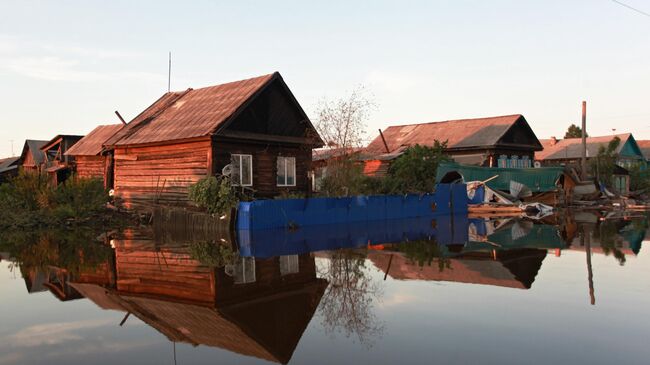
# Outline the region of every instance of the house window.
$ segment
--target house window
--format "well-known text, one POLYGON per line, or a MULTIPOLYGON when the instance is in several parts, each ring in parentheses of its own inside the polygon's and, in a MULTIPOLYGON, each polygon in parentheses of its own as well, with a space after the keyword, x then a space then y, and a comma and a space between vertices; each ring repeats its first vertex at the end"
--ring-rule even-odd
POLYGON ((529 156, 523 156, 522 159, 522 167, 525 168, 531 168, 531 161, 529 156))
POLYGON ((500 155, 498 161, 498 166, 499 168, 503 168, 507 167, 507 160, 508 160, 506 155, 500 155))
POLYGON ((278 156, 277 161, 277 186, 296 186, 296 174, 295 157, 288 157, 278 156))
POLYGON ((235 265, 233 274, 234 284, 242 284, 253 283, 256 281, 255 266, 255 258, 251 257, 242 257, 235 265))
POLYGON ((290 274, 294 274, 299 272, 299 255, 289 255, 287 256, 280 256, 280 272, 282 276, 290 274))
POLYGON ((520 166, 519 156, 517 155, 512 155, 511 160, 511 166, 509 167, 515 168, 519 168, 520 166))
POLYGON ((235 154, 231 154, 231 169, 232 167, 231 177, 233 185, 242 186, 253 186, 252 156, 253 155, 235 154))

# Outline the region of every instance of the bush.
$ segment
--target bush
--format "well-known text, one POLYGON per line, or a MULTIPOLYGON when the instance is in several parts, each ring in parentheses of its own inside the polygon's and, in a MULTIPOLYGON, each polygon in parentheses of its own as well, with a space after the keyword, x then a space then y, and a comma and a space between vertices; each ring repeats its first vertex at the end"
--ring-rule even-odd
POLYGON ((225 266, 234 264, 239 257, 238 253, 233 250, 231 246, 212 242, 195 242, 190 245, 190 257, 198 261, 205 266, 221 268, 225 266))
POLYGON ((199 207, 207 209, 208 213, 213 214, 222 214, 229 213, 232 208, 237 206, 239 200, 229 178, 224 176, 217 177, 213 176, 209 176, 200 180, 189 188, 189 199, 198 205, 199 207))
POLYGON ((436 140, 433 147, 417 145, 411 146, 399 157, 391 164, 388 172, 387 181, 384 183, 385 189, 388 193, 429 193, 435 190, 437 170, 439 163, 450 160, 448 156, 443 153, 448 144, 445 142, 441 143, 436 140))
POLYGON ((63 184, 56 187, 51 187, 44 176, 28 173, 22 173, 9 182, 0 186, 0 228, 15 227, 33 227, 60 223, 65 220, 74 219, 86 219, 101 213, 105 210, 105 204, 110 200, 101 180, 93 179, 70 179, 63 184))

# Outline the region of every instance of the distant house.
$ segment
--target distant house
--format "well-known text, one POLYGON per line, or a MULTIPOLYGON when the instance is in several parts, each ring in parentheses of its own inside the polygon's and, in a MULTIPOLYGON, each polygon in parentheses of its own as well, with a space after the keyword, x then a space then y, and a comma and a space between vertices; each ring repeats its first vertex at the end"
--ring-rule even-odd
MULTIPOLYGON (((617 159, 617 164, 624 168, 629 168, 634 165, 644 163, 645 158, 640 148, 631 133, 605 136, 591 137, 586 138, 587 146, 586 156, 588 160, 596 157, 601 146, 606 148, 611 141, 616 137, 620 138, 620 142, 615 152, 617 159)), ((542 165, 575 164, 579 164, 582 153, 582 143, 580 138, 572 138, 559 140, 553 137, 550 139, 541 140, 544 149, 535 154, 535 160, 540 161, 542 165)))
POLYGON ((373 140, 366 149, 366 162, 365 173, 369 175, 380 176, 385 173, 390 162, 401 155, 408 147, 416 145, 433 146, 435 140, 442 142, 448 142, 446 152, 458 163, 492 167, 531 167, 535 151, 542 151, 542 146, 522 114, 504 116, 403 125, 389 127, 373 140))
POLYGON ((230 176, 233 183, 257 197, 272 197, 287 192, 308 192, 310 188, 308 177, 311 162, 312 148, 324 145, 311 122, 278 72, 264 76, 198 89, 166 93, 105 143, 114 155, 114 184, 115 196, 128 207, 145 206, 155 197, 160 203, 184 205, 188 203, 188 187, 204 177, 223 173, 230 176))
POLYGON ((1 184, 6 182, 18 174, 19 167, 20 157, 12 157, 8 158, 0 159, 0 184, 1 184))
POLYGON ((84 178, 92 178, 103 179, 107 188, 112 188, 112 173, 113 165, 111 155, 103 152, 103 146, 105 142, 119 131, 123 127, 122 123, 112 125, 100 125, 80 140, 64 153, 66 156, 70 156, 74 158, 74 169, 77 177, 84 178))
POLYGON ((65 181, 70 176, 70 164, 74 161, 74 157, 65 154, 70 148, 80 140, 84 136, 76 135, 58 135, 41 147, 41 150, 44 155, 44 170, 47 174, 51 184, 57 185, 65 181))
POLYGON ((48 143, 48 141, 38 140, 26 140, 24 144, 22 152, 20 158, 20 165, 22 170, 26 172, 32 172, 39 173, 42 171, 43 165, 45 161, 45 155, 43 151, 41 151, 41 147, 48 143))
MULTIPOLYGON (((615 152, 618 167, 614 170, 614 186, 621 194, 628 194, 630 183, 628 169, 633 166, 645 166, 645 157, 631 133, 606 136, 588 137, 586 141, 587 145, 586 155, 588 162, 596 158, 601 147, 606 147, 616 136, 621 140, 615 152)), ((550 139, 541 140, 545 150, 535 153, 535 160, 546 166, 555 166, 559 165, 570 166, 579 166, 582 154, 582 140, 579 138, 572 138, 559 140, 554 137, 550 139)))
POLYGON ((650 140, 638 140, 636 141, 644 156, 647 164, 650 164, 650 140))

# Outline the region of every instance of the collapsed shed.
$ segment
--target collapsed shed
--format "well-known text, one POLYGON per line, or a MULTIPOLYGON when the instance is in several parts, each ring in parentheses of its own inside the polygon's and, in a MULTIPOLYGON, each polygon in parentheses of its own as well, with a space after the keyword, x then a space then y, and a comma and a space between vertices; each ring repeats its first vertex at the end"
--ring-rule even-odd
MULTIPOLYGON (((485 182, 484 185, 493 190, 515 196, 523 201, 537 202, 555 206, 570 203, 572 199, 573 188, 576 184, 575 178, 562 167, 529 168, 525 169, 517 168, 494 168, 464 165, 453 163, 443 163, 438 167, 437 176, 437 182, 444 183, 462 182, 466 183, 475 182, 485 182), (524 189, 529 190, 531 194, 521 194, 524 189), (513 189, 518 189, 517 194, 513 194, 513 189)), ((472 198, 474 203, 484 202, 482 198, 472 198)))
POLYGON ((80 140, 84 137, 80 135, 58 135, 41 147, 44 157, 43 167, 48 176, 50 183, 55 186, 67 180, 71 173, 71 163, 75 161, 73 156, 66 155, 67 151, 80 140))

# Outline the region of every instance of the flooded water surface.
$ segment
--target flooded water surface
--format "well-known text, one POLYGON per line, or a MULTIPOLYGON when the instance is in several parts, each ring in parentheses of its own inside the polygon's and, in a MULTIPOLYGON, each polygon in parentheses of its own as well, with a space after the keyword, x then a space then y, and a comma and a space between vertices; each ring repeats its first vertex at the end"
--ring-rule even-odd
POLYGON ((650 320, 646 313, 650 305, 650 259, 647 217, 639 215, 607 216, 590 212, 547 217, 542 220, 446 218, 380 222, 376 224, 320 226, 283 230, 226 232, 158 225, 109 232, 63 231, 4 233, 0 245, 0 364, 58 364, 81 363, 106 364, 259 364, 263 363, 318 364, 357 363, 390 364, 442 363, 531 364, 647 364, 650 360, 650 320))

